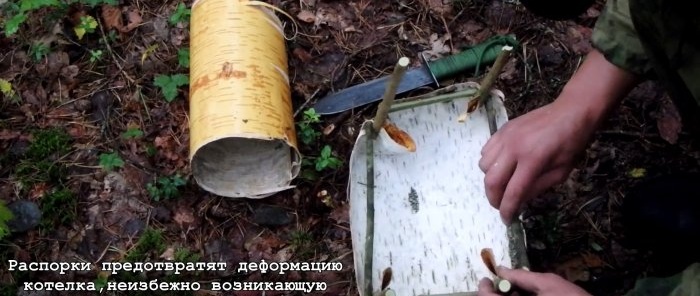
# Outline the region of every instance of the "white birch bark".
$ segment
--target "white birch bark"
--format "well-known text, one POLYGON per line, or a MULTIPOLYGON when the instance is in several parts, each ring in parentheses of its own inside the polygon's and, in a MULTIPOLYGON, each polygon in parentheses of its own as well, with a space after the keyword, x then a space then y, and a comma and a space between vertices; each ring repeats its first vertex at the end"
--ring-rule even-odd
MULTIPOLYGON (((380 134, 375 145, 375 200, 373 274, 373 289, 378 292, 383 269, 391 267, 394 273, 390 288, 401 296, 437 294, 476 291, 479 279, 492 276, 481 260, 480 253, 482 248, 492 248, 497 264, 511 267, 511 260, 506 226, 502 223, 498 211, 490 206, 485 195, 483 181, 484 175, 478 167, 481 149, 490 136, 488 121, 483 106, 474 112, 464 124, 457 121, 468 100, 460 99, 451 102, 428 105, 389 114, 389 121, 412 136, 418 149, 413 153, 399 149, 383 149, 397 145, 383 142, 392 140, 387 136, 380 134)), ((364 244, 366 240, 366 198, 367 194, 366 145, 367 136, 363 131, 357 139, 350 160, 350 175, 348 190, 355 269, 358 287, 364 287, 364 244)), ((495 110, 499 127, 508 120, 501 98, 489 99, 495 110)))

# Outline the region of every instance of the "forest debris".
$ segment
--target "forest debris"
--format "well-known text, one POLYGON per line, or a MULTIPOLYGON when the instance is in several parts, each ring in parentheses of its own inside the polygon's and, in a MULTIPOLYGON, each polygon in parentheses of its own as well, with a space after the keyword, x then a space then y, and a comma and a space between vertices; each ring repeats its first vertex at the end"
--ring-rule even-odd
POLYGON ((660 136, 670 144, 676 144, 678 140, 680 132, 682 131, 682 126, 681 117, 676 107, 668 96, 669 95, 663 95, 657 116, 657 126, 660 136))
POLYGON ((308 10, 302 10, 297 14, 297 18, 302 21, 308 23, 314 23, 316 20, 316 15, 312 12, 308 10))

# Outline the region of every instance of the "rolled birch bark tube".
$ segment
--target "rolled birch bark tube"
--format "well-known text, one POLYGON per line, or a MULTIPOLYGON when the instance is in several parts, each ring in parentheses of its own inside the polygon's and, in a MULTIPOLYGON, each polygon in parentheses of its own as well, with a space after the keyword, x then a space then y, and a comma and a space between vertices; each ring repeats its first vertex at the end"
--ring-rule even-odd
POLYGON ((262 198, 292 187, 290 182, 299 174, 301 159, 298 149, 291 102, 284 34, 281 22, 267 4, 258 1, 222 0, 197 0, 192 7, 190 53, 191 57, 190 78, 190 156, 193 175, 199 186, 208 191, 221 196, 243 198, 262 198))

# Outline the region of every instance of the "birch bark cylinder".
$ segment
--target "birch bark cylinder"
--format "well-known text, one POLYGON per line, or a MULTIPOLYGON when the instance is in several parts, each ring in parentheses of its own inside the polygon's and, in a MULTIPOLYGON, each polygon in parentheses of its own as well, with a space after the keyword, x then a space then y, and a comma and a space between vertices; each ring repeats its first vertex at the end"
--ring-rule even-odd
POLYGON ((299 174, 301 157, 298 150, 291 101, 284 36, 281 22, 270 9, 247 1, 211 0, 199 0, 193 5, 191 18, 190 117, 190 156, 193 174, 198 184, 204 189, 218 195, 232 197, 262 198, 291 187, 290 182, 299 174))

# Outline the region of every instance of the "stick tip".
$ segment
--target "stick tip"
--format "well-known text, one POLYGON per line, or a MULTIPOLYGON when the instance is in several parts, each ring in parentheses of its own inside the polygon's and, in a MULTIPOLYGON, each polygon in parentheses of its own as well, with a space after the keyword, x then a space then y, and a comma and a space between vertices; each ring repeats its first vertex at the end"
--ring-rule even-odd
POLYGON ((512 288, 512 285, 509 280, 502 279, 501 280, 497 282, 497 287, 498 291, 502 293, 506 293, 510 292, 512 288))
POLYGON ((410 61, 411 60, 407 57, 401 57, 398 61, 398 65, 402 67, 407 67, 409 65, 410 61))

